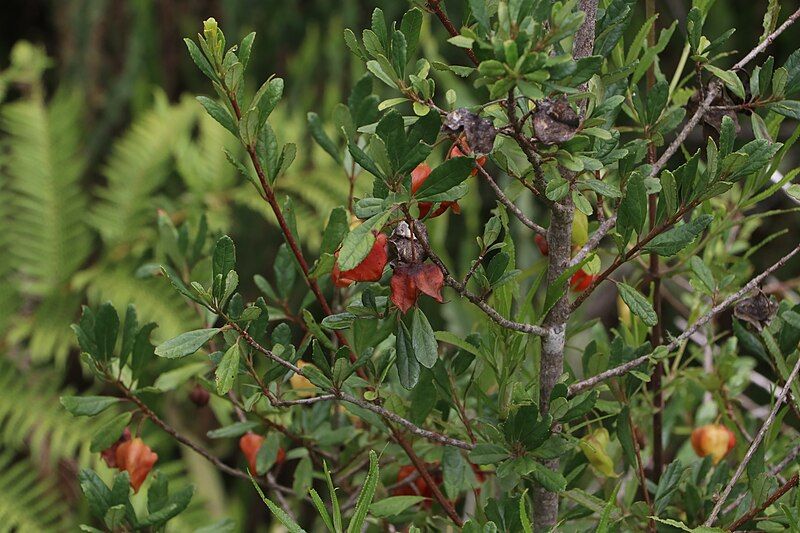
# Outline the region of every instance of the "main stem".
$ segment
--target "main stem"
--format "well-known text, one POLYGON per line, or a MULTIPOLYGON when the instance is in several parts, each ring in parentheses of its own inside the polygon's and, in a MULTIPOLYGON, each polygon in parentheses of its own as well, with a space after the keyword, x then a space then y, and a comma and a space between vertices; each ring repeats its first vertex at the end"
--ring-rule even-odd
MULTIPOLYGON (((543 337, 540 370, 539 404, 541 412, 546 413, 549 409, 549 398, 556 383, 563 371, 563 364, 567 322, 570 314, 570 307, 566 289, 566 282, 564 282, 564 295, 559 299, 548 314, 543 324, 550 332, 543 337)), ((549 262, 547 276, 548 286, 552 286, 560 275, 567 269, 571 258, 572 229, 574 209, 570 193, 559 203, 560 209, 553 209, 547 237, 549 248, 549 262)), ((537 484, 534 490, 534 513, 537 530, 548 531, 556 524, 558 513, 558 494, 550 491, 537 484)), ((559 459, 545 461, 546 466, 552 470, 557 470, 559 466, 559 459)))
MULTIPOLYGON (((566 283, 563 281, 563 294, 546 316, 543 325, 549 332, 543 337, 540 370, 539 404, 541 412, 546 413, 549 409, 549 401, 553 388, 563 372, 564 353, 567 323, 571 310, 566 283)), ((571 187, 569 193, 553 207, 547 238, 549 249, 549 260, 547 276, 548 288, 555 284, 560 276, 568 269, 571 259, 572 231, 574 211, 571 187)), ((585 14, 584 22, 576 34, 573 49, 573 57, 577 59, 591 55, 594 46, 596 18, 598 0, 580 0, 580 8, 585 14)), ((555 526, 558 516, 559 494, 547 490, 537 484, 534 489, 534 508, 535 524, 538 531, 549 531, 555 526)), ((552 470, 559 469, 559 459, 545 461, 546 466, 552 470)), ((582 105, 579 110, 582 119, 586 107, 582 105)))
MULTIPOLYGON (((653 458, 652 478, 657 484, 664 466, 663 440, 663 394, 661 382, 664 371, 663 362, 657 362, 649 386, 653 396, 653 416, 652 420, 653 458)), ((649 275, 652 282, 652 291, 653 307, 657 317, 657 322, 652 328, 650 334, 650 341, 653 348, 663 343, 663 336, 661 286, 659 256, 655 253, 651 253, 649 259, 649 275)), ((657 201, 658 193, 648 195, 649 225, 651 229, 656 227, 657 201)), ((656 84, 654 65, 648 67, 646 79, 648 90, 656 84)), ((655 0, 646 0, 646 20, 652 18, 655 14, 655 0)), ((648 148, 648 163, 654 164, 657 158, 655 145, 651 142, 648 148)), ((656 22, 651 27, 647 38, 649 47, 654 47, 655 41, 656 22)), ((648 487, 642 487, 646 493, 648 487)))

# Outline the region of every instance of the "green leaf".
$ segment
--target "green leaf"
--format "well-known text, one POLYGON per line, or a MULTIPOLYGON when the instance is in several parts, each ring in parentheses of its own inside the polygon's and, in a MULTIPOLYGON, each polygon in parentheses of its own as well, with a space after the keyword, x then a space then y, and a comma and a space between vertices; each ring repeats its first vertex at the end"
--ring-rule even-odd
POLYGON ((653 238, 649 243, 644 246, 645 251, 668 257, 676 254, 696 239, 705 229, 714 218, 710 215, 703 215, 687 223, 676 227, 653 238))
POLYGON ((301 527, 282 509, 266 497, 258 484, 251 474, 250 478, 252 483, 262 500, 267 506, 272 513, 283 525, 289 533, 306 533, 306 531, 301 527))
POLYGON ((333 158, 337 163, 341 163, 341 158, 338 147, 337 147, 324 130, 319 116, 313 112, 308 112, 307 117, 310 133, 319 146, 333 158))
POLYGON ((421 496, 393 496, 374 503, 369 508, 371 515, 377 518, 384 518, 398 515, 410 507, 426 499, 421 496))
POLYGON ((213 430, 207 432, 207 437, 213 439, 240 437, 249 431, 259 426, 259 422, 248 421, 250 422, 238 422, 213 430))
POLYGON ((216 101, 205 96, 197 96, 196 99, 204 108, 208 114, 235 136, 238 137, 239 133, 239 128, 234 119, 230 114, 228 110, 216 101))
POLYGON ((221 331, 221 328, 207 328, 184 333, 159 345, 155 350, 155 354, 161 357, 168 358, 181 358, 193 354, 208 341, 221 331))
POLYGON ((108 448, 119 439, 123 432, 130 422, 132 416, 132 412, 125 412, 113 418, 99 428, 95 433, 92 438, 90 449, 91 452, 96 453, 100 452, 108 448))
POLYGON ((651 327, 657 325, 658 318, 650 302, 640 293, 634 288, 624 283, 618 283, 617 286, 620 296, 625 303, 635 315, 642 319, 644 323, 651 327))
POLYGON ((263 476, 274 464, 278 455, 280 447, 280 436, 274 431, 267 434, 266 438, 258 450, 256 458, 256 473, 263 476))
POLYGON ((618 219, 618 231, 622 234, 625 241, 630 237, 632 231, 640 233, 645 222, 647 211, 647 196, 645 187, 643 177, 638 171, 631 174, 626 187, 625 194, 620 203, 618 219))
POLYGON ((367 515, 368 511, 373 499, 379 477, 378 462, 377 456, 373 450, 370 450, 369 455, 370 464, 368 473, 358 497, 354 514, 348 525, 347 533, 360 533, 367 515))
POLYGON ((419 36, 423 18, 423 14, 421 10, 415 7, 406 12, 403 17, 401 22, 400 29, 405 37, 406 47, 406 55, 407 59, 412 60, 415 56, 419 40, 419 36))
POLYGON ((229 392, 233 386, 235 379, 238 374, 240 354, 238 343, 233 343, 228 349, 223 356, 218 365, 215 374, 215 379, 217 392, 221 397, 229 392))
POLYGON ((104 396, 61 396, 60 403, 74 416, 93 416, 99 414, 112 405, 119 402, 119 398, 104 396))
POLYGON ((479 465, 498 463, 508 458, 510 454, 507 450, 497 444, 487 443, 479 443, 469 453, 469 460, 473 463, 479 465))
POLYGON ((379 231, 389 217, 392 211, 388 210, 371 217, 353 230, 344 238, 339 254, 338 262, 340 270, 345 271, 355 268, 367 257, 375 242, 375 235, 371 232, 374 230, 379 231))
POLYGON ((323 234, 322 243, 320 247, 321 254, 327 253, 332 255, 342 242, 349 231, 349 217, 347 212, 344 207, 338 206, 332 210, 329 216, 328 221, 323 234))
POLYGON ((195 42, 185 37, 184 41, 188 49, 190 55, 192 59, 197 66, 207 77, 213 81, 217 81, 218 77, 211 65, 201 51, 195 42))
POLYGON ((264 83, 254 96, 251 109, 257 109, 257 126, 261 127, 277 105, 282 96, 284 87, 284 82, 282 78, 275 77, 264 83))
POLYGON ((418 362, 427 368, 433 368, 438 359, 438 346, 431 325, 422 310, 417 308, 414 312, 412 318, 411 335, 413 352, 418 362))
POLYGON ((212 278, 214 281, 213 293, 217 298, 221 298, 223 290, 222 283, 217 281, 218 279, 225 280, 229 272, 235 268, 236 257, 235 250, 235 246, 231 238, 224 234, 216 243, 213 251, 212 270, 212 278))
POLYGON ((539 463, 532 463, 532 469, 530 474, 535 481, 550 492, 561 492, 566 489, 567 481, 559 472, 554 471, 539 463))
POLYGON ((87 469, 82 469, 78 476, 81 489, 87 499, 89 509, 92 515, 100 519, 103 519, 110 505, 111 495, 111 491, 94 471, 87 469))
POLYGON ((97 348, 96 356, 98 360, 103 361, 110 359, 113 355, 120 324, 120 320, 116 311, 110 302, 106 302, 100 306, 95 317, 94 332, 97 348))
POLYGON ((704 68, 723 81, 724 84, 737 96, 743 100, 745 97, 745 90, 742 82, 736 74, 732 71, 725 71, 719 68, 709 64, 705 64, 704 68))
POLYGON ((766 105, 766 107, 774 112, 787 117, 795 119, 800 119, 800 101, 794 100, 782 100, 782 101, 766 105))
POLYGON ((396 336, 396 345, 397 367, 401 385, 405 388, 410 390, 414 388, 418 382, 420 373, 419 363, 413 354, 413 348, 411 339, 407 328, 402 321, 398 321, 396 336))
POLYGON ((120 365, 124 366, 133 349, 137 333, 139 328, 138 324, 138 320, 135 307, 133 304, 129 304, 126 311, 125 318, 122 330, 122 339, 120 353, 120 365))
POLYGON ((458 185, 469 177, 474 164, 473 158, 469 157, 457 157, 446 161, 434 169, 432 171, 428 178, 419 188, 415 193, 415 197, 419 200, 423 200, 434 195, 443 193, 458 185))
POLYGON ((621 190, 615 186, 605 181, 594 179, 589 179, 580 183, 585 185, 596 193, 609 198, 618 198, 622 196, 621 190))

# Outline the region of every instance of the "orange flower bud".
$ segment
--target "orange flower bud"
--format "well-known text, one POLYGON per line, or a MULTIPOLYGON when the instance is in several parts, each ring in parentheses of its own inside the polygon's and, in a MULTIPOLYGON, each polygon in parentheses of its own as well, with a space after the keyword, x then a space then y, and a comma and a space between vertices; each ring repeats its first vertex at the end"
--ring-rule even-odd
POLYGON ((115 456, 117 468, 127 471, 130 476, 130 483, 134 491, 137 492, 158 459, 158 455, 151 450, 140 438, 136 438, 129 441, 124 442, 117 447, 115 456))
POLYGON ((701 457, 712 455, 714 465, 718 463, 734 448, 736 441, 735 436, 733 432, 723 425, 719 424, 708 424, 694 429, 691 435, 691 444, 696 454, 701 457))

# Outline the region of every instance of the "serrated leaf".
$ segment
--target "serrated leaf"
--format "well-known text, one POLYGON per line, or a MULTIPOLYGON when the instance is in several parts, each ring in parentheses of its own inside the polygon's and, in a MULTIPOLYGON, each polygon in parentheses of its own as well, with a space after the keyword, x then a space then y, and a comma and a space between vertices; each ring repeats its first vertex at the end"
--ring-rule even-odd
POLYGON ((661 256, 669 257, 676 254, 696 239, 705 229, 714 218, 710 215, 703 215, 687 223, 676 227, 668 231, 657 236, 644 246, 644 251, 655 253, 661 256))
POLYGON ((178 358, 187 356, 193 354, 208 341, 221 331, 221 328, 207 328, 184 333, 159 345, 155 350, 155 354, 161 357, 168 358, 178 358))
POLYGON ((413 389, 419 381, 420 369, 417 359, 414 357, 412 343, 408 330, 402 321, 398 321, 396 336, 396 353, 397 361, 396 363, 401 385, 408 390, 413 389))
POLYGON ((232 388, 238 373, 240 354, 238 343, 234 343, 227 350, 220 361, 215 372, 215 380, 217 393, 221 396, 227 394, 232 388))
POLYGON ((618 283, 617 286, 620 296, 625 303, 635 315, 642 319, 644 323, 651 327, 657 325, 658 318, 650 302, 640 293, 634 288, 624 283, 618 283))

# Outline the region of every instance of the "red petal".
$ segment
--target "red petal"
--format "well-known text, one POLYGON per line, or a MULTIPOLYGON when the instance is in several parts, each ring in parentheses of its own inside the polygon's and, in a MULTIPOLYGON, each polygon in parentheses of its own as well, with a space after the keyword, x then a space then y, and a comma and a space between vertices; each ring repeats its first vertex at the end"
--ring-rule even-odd
POLYGON ((441 293, 444 282, 443 272, 437 265, 428 263, 414 268, 413 276, 413 280, 416 286, 419 290, 435 299, 441 303, 443 300, 441 293))
POLYGON ((423 162, 418 165, 412 170, 411 174, 412 180, 411 190, 412 196, 426 180, 430 174, 432 170, 428 164, 423 162))
POLYGON ((131 440, 132 436, 130 430, 126 427, 118 440, 107 449, 101 452, 101 457, 110 468, 115 468, 118 466, 116 460, 116 452, 119 446, 123 443, 131 440))
MULTIPOLYGON (((360 264, 354 268, 340 273, 334 279, 335 284, 338 278, 339 282, 364 281, 378 281, 381 277, 388 260, 386 249, 387 236, 379 232, 370 252, 360 264)), ((335 273, 332 272, 332 278, 335 273)))
POLYGON ((250 471, 253 476, 257 476, 256 467, 256 460, 258 452, 265 438, 252 432, 248 432, 240 438, 239 446, 244 455, 247 460, 250 471))
POLYGON ((397 266, 390 281, 391 291, 391 301, 400 309, 402 313, 406 313, 409 309, 415 305, 419 292, 415 284, 408 267, 397 266))
POLYGON ((120 444, 116 451, 116 458, 117 466, 121 471, 124 470, 129 473, 131 486, 136 493, 141 486, 155 463, 158 459, 158 455, 151 450, 140 438, 137 438, 120 444))

